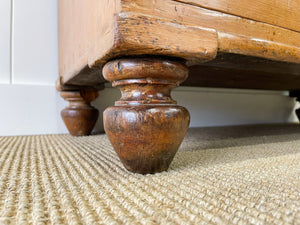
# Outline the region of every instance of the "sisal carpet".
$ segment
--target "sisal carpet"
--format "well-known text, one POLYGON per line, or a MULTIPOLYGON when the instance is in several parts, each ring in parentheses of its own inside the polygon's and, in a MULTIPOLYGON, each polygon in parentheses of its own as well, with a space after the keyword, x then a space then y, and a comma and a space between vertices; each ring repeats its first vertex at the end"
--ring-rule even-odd
POLYGON ((0 137, 0 224, 143 224, 300 224, 300 125, 282 125, 246 126, 190 129, 168 172, 144 176, 127 172, 120 163, 105 135, 99 135, 75 138, 68 135, 55 135, 8 137, 0 137))

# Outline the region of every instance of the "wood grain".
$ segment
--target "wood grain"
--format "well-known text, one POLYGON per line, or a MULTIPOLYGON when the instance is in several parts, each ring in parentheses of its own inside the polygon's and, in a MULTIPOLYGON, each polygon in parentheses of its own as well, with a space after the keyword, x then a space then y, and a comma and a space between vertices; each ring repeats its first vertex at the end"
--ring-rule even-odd
POLYGON ((219 32, 240 36, 248 37, 250 39, 259 39, 286 44, 294 46, 300 46, 299 32, 297 32, 271 25, 258 21, 249 20, 242 17, 227 14, 216 11, 194 6, 171 0, 146 1, 140 0, 130 1, 132 0, 123 0, 122 12, 133 12, 150 16, 172 20, 172 22, 200 27, 213 29, 219 32))
POLYGON ((277 26, 297 31, 300 31, 300 0, 288 0, 284 1, 280 0, 223 0, 173 0, 180 2, 190 4, 204 8, 210 9, 246 18, 257 21, 263 22, 277 26))
POLYGON ((60 21, 62 20, 60 27, 60 84, 65 85, 73 85, 92 86, 104 82, 98 72, 106 62, 114 58, 133 55, 161 55, 181 58, 187 60, 188 65, 198 65, 214 59, 218 53, 228 53, 258 57, 271 60, 296 63, 300 64, 300 33, 276 26, 228 14, 173 0, 152 0, 148 1, 138 0, 134 1, 126 0, 100 1, 93 0, 88 2, 80 1, 62 0, 59 6, 60 21))
POLYGON ((263 23, 206 9, 190 5, 185 4, 171 0, 157 1, 148 1, 138 0, 133 3, 131 0, 125 0, 127 4, 124 5, 123 10, 130 12, 142 13, 144 14, 172 20, 182 24, 187 24, 205 28, 210 28, 216 31, 218 35, 219 48, 218 52, 227 52, 245 55, 256 56, 274 60, 300 63, 300 33, 263 23))
MULTIPOLYGON (((300 63, 300 49, 298 46, 294 46, 286 44, 278 43, 272 41, 268 41, 260 39, 250 38, 243 36, 234 35, 223 33, 218 33, 219 41, 219 52, 224 53, 234 53, 240 55, 246 55, 250 56, 259 57, 266 59, 274 60, 283 62, 300 63)), ((299 34, 299 41, 300 39, 300 32, 299 34)))
MULTIPOLYGON (((79 73, 83 77, 87 75, 85 67, 94 64, 95 60, 94 56, 96 51, 97 58, 102 55, 112 46, 114 41, 113 37, 114 27, 114 14, 121 10, 118 9, 119 5, 116 0, 91 0, 87 1, 81 0, 58 0, 58 16, 59 24, 58 22, 59 44, 59 73, 62 78, 60 81, 63 85, 79 73)), ((90 85, 83 82, 84 85, 90 85)))
POLYGON ((108 60, 119 56, 130 55, 134 56, 147 54, 152 55, 159 55, 182 58, 187 60, 191 64, 196 64, 214 59, 216 57, 218 44, 217 35, 215 31, 211 29, 207 29, 193 26, 183 25, 159 18, 159 19, 134 13, 123 13, 115 17, 115 26, 116 30, 114 38, 114 44, 109 53, 94 63, 101 68, 104 62, 108 60))
POLYGON ((188 68, 180 61, 158 58, 146 57, 148 58, 124 58, 111 61, 106 64, 103 69, 103 74, 108 81, 113 82, 113 85, 121 90, 122 96, 120 100, 116 102, 114 107, 107 108, 104 112, 104 125, 105 131, 115 150, 126 169, 136 173, 155 173, 167 170, 184 137, 189 125, 189 112, 183 107, 177 106, 175 101, 170 96, 171 89, 179 85, 188 76, 188 68))
POLYGON ((98 92, 94 90, 78 90, 76 91, 61 91, 61 95, 65 100, 69 102, 69 106, 62 110, 61 113, 62 118, 67 128, 71 135, 76 136, 82 136, 89 135, 96 123, 99 114, 98 110, 90 105, 90 102, 94 100, 98 97, 98 92))

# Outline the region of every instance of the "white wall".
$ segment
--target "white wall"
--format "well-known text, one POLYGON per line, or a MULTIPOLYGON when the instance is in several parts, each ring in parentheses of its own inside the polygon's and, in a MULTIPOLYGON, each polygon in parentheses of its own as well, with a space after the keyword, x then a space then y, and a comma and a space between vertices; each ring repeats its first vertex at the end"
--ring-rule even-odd
POLYGON ((58 44, 57 35, 57 0, 13 0, 12 9, 13 16, 12 23, 12 72, 11 77, 13 85, 14 84, 54 85, 54 80, 58 77, 58 61, 57 57, 58 53, 57 44, 58 44))
MULTIPOLYGON (((52 133, 67 133, 60 116, 60 111, 68 104, 59 97, 55 89, 55 81, 58 76, 57 41, 57 1, 41 0, 0 0, 0 7, 0 98, 0 136, 9 135, 43 134, 52 133)), ((173 98, 177 100, 179 104, 187 107, 191 114, 191 126, 208 126, 264 123, 291 122, 296 121, 294 113, 295 101, 287 96, 285 92, 218 89, 179 87, 173 94, 173 98)), ((113 101, 119 97, 119 91, 109 87, 100 92, 100 96, 94 103, 101 112, 108 106, 113 104, 113 101)), ((103 131, 101 115, 94 131, 103 131)))
POLYGON ((55 81, 58 76, 57 21, 57 0, 0 0, 0 28, 1 32, 0 39, 0 101, 1 105, 0 110, 0 135, 17 135, 34 134, 63 133, 67 132, 59 115, 61 109, 67 104, 59 96, 54 85, 55 81))
POLYGON ((0 32, 1 30, 0 39, 0 83, 2 83, 6 84, 10 83, 10 60, 11 38, 11 1, 9 0, 1 0, 0 3, 0 32))

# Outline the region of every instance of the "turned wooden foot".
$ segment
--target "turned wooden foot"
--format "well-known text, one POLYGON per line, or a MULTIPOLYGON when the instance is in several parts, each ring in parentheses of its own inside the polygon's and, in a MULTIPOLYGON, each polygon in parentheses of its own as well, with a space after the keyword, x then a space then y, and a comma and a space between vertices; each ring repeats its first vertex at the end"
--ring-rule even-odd
MULTIPOLYGON (((290 91, 289 96, 292 97, 296 97, 296 101, 300 102, 300 90, 292 90, 294 91, 290 91)), ((299 108, 295 110, 295 112, 299 121, 300 121, 300 108, 299 108)))
POLYGON ((90 134, 98 118, 99 113, 97 109, 91 106, 89 103, 98 97, 98 92, 89 90, 82 90, 80 91, 63 91, 60 95, 67 101, 69 101, 69 106, 61 111, 61 115, 66 126, 71 135, 76 136, 82 136, 90 134))
POLYGON ((104 113, 104 128, 108 137, 124 166, 130 171, 143 174, 160 172, 167 170, 179 147, 185 135, 188 128, 190 119, 188 111, 183 107, 177 106, 175 101, 170 96, 171 89, 177 86, 187 78, 188 74, 188 69, 183 63, 178 61, 155 58, 144 58, 132 59, 118 59, 107 63, 103 69, 103 74, 106 80, 112 82, 113 86, 121 90, 122 96, 120 100, 116 102, 114 107, 107 108, 104 113))

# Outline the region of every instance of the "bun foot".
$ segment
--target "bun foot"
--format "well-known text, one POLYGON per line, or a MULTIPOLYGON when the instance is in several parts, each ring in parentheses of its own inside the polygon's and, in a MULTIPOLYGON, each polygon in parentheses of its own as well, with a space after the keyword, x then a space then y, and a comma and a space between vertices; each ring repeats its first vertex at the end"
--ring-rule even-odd
POLYGON ((110 107, 104 111, 104 128, 108 137, 121 161, 126 169, 132 172, 144 174, 166 171, 175 155, 188 129, 190 120, 189 113, 185 108, 177 105, 170 95, 171 90, 187 78, 188 70, 186 66, 180 62, 173 60, 146 58, 138 59, 120 59, 112 61, 106 64, 103 70, 104 77, 116 87, 120 89, 122 93, 121 99, 117 101, 114 107, 110 107))
POLYGON ((167 170, 179 147, 184 137, 189 125, 189 113, 184 107, 176 106, 138 106, 134 107, 128 106, 117 106, 106 109, 104 113, 104 125, 106 133, 120 159, 127 170, 142 174, 159 172, 167 170))
POLYGON ((74 136, 82 136, 89 135, 93 129, 96 123, 99 114, 98 110, 90 105, 90 102, 97 98, 99 92, 95 91, 87 91, 81 90, 83 91, 69 91, 61 92, 61 95, 65 100, 69 101, 69 106, 61 111, 61 115, 66 126, 70 134, 74 136))

